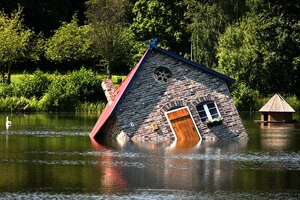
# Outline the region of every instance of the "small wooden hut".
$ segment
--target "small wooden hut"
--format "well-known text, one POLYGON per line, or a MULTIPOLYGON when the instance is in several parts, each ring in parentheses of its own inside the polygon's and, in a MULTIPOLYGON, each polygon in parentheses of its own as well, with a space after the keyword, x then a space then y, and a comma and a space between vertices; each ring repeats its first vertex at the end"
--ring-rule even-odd
POLYGON ((295 111, 279 94, 275 94, 259 111, 261 114, 261 122, 292 122, 293 120, 293 114, 295 111))

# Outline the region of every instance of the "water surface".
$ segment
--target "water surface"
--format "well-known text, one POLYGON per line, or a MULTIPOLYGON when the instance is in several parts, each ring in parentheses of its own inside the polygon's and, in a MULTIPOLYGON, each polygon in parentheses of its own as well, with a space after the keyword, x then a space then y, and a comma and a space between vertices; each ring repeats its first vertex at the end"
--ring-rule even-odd
MULTIPOLYGON (((98 114, 52 113, 26 114, 0 113, 0 199, 125 199, 247 199, 300 199, 300 124, 261 125, 254 123, 254 119, 259 119, 259 113, 240 113, 249 137, 249 141, 237 142, 202 142, 196 146, 190 147, 171 144, 128 143, 122 144, 115 142, 98 144, 92 142, 88 136, 98 118, 98 114), (13 124, 9 131, 5 130, 5 121, 7 114, 13 124)), ((299 122, 299 113, 294 116, 299 122)))

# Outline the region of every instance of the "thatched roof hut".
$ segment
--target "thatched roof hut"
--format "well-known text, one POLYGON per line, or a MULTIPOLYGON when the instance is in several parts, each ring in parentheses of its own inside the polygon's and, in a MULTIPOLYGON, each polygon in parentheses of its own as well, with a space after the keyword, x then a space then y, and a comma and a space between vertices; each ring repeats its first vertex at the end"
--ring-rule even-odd
POLYGON ((268 122, 289 122, 293 121, 292 116, 292 114, 296 111, 278 94, 276 94, 258 111, 261 112, 261 121, 268 122))

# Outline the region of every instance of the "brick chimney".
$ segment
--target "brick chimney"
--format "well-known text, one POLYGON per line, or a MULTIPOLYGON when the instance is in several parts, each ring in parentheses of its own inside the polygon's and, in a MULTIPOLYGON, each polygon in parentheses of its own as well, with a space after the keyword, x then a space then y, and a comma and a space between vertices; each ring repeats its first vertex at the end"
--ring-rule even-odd
POLYGON ((108 80, 103 81, 101 85, 102 87, 108 102, 110 105, 113 102, 116 95, 115 92, 116 89, 115 88, 112 80, 110 79, 106 79, 108 80))

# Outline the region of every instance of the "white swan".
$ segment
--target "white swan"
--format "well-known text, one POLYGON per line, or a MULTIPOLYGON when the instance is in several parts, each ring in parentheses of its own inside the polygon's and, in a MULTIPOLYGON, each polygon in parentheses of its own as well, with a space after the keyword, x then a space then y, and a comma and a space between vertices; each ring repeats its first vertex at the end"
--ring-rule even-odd
POLYGON ((8 129, 12 124, 12 122, 8 120, 8 116, 7 115, 6 122, 6 129, 8 129))

